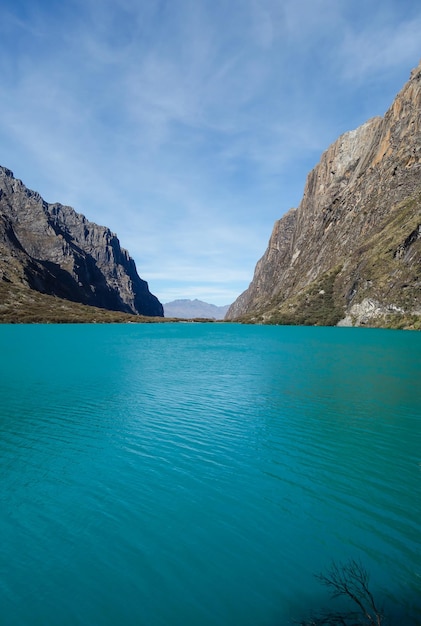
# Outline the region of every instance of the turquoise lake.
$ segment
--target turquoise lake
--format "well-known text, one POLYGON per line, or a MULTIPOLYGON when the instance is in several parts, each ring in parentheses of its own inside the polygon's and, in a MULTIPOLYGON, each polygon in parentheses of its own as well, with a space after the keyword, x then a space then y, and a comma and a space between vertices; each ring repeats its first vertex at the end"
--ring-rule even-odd
POLYGON ((333 560, 359 559, 369 572, 372 591, 383 603, 396 624, 421 624, 421 333, 364 329, 244 326, 235 324, 134 324, 125 325, 0 325, 0 463, 1 485, 0 530, 0 624, 10 626, 140 625, 153 626, 272 626, 288 624, 330 605, 329 593, 313 575, 326 570, 333 560))

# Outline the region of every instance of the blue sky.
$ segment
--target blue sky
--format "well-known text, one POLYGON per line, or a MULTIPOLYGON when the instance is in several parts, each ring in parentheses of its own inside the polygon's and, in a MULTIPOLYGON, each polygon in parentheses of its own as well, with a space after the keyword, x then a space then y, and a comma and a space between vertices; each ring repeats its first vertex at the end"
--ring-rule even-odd
POLYGON ((307 174, 334 139, 376 115, 383 115, 421 57, 421 2, 403 0, 119 0, 2 0, 0 27, 0 162, 48 201, 71 205, 88 219, 111 228, 136 261, 139 275, 149 282, 150 289, 163 303, 178 298, 197 298, 216 304, 229 304, 250 284, 256 262, 265 250, 275 220, 300 201, 307 174))

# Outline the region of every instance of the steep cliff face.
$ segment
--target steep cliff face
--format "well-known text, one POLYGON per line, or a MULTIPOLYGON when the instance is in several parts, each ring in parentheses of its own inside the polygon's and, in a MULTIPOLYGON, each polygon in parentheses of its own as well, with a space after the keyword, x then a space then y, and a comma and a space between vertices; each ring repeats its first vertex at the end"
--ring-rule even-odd
POLYGON ((134 262, 126 250, 121 248, 118 238, 109 229, 92 223, 69 207, 45 202, 38 193, 31 191, 6 168, 0 167, 0 280, 10 285, 23 284, 34 290, 69 300, 116 311, 153 316, 163 316, 163 307, 156 297, 149 292, 147 283, 138 276, 134 262))
POLYGON ((242 319, 275 323, 335 324, 339 322, 361 324, 388 314, 421 315, 421 63, 383 118, 373 118, 357 129, 344 134, 323 154, 319 163, 308 176, 302 200, 298 208, 290 211, 276 223, 266 252, 257 264, 252 284, 230 307, 226 319, 242 319))

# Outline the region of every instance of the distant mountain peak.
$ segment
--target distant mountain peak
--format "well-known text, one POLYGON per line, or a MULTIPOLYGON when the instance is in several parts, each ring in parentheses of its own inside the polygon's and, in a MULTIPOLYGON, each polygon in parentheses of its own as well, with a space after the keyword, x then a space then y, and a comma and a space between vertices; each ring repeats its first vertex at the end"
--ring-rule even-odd
POLYGON ((211 319, 220 320, 224 319, 226 313, 230 305, 219 306, 204 302, 196 298, 197 299, 178 299, 164 304, 164 316, 168 318, 170 317, 187 319, 192 318, 201 319, 211 319))

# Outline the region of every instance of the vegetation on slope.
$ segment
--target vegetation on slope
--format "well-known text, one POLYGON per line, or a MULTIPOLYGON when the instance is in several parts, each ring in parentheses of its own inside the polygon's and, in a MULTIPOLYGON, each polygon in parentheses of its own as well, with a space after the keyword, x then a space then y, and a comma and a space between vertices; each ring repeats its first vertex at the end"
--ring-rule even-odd
POLYGON ((0 284, 0 323, 96 323, 163 322, 164 318, 138 316, 99 308, 73 302, 38 292, 30 289, 24 285, 20 284, 12 286, 3 280, 0 284))
POLYGON ((336 284, 336 278, 341 269, 341 265, 333 270, 326 272, 296 295, 283 301, 281 293, 271 301, 269 305, 256 314, 247 315, 241 318, 242 323, 258 323, 288 325, 306 325, 329 326, 336 325, 344 316, 344 309, 336 303, 338 299, 336 284))
POLYGON ((350 274, 359 288, 354 304, 366 298, 389 302, 407 312, 421 306, 420 300, 421 288, 421 193, 400 202, 389 215, 375 234, 356 250, 349 262, 355 267, 350 274))
MULTIPOLYGON (((73 302, 32 290, 22 284, 12 284, 0 279, 0 323, 119 323, 167 323, 183 321, 177 318, 165 318, 156 316, 152 317, 122 313, 73 302)), ((200 322, 213 322, 213 319, 190 319, 184 321, 200 322)))

